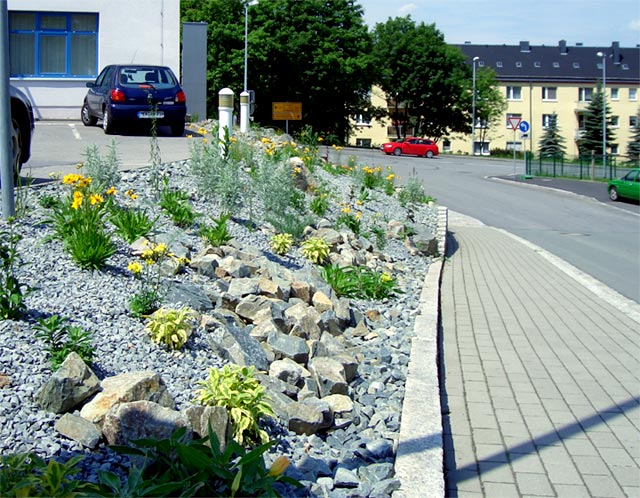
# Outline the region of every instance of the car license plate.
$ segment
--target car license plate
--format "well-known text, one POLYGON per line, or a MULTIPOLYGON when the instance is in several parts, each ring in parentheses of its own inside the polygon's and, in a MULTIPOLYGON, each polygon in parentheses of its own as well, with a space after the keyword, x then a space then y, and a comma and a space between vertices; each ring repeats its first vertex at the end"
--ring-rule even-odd
POLYGON ((147 119, 160 119, 164 118, 164 112, 162 111, 141 111, 137 113, 138 118, 147 119))

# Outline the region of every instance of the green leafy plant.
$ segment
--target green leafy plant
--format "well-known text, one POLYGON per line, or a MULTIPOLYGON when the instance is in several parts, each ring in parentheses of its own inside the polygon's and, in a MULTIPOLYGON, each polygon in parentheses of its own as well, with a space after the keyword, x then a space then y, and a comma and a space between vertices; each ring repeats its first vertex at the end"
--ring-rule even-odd
POLYGON ((162 243, 157 244, 152 242, 147 242, 147 248, 140 255, 142 262, 138 261, 132 261, 127 268, 140 283, 140 289, 132 297, 129 304, 129 311, 133 317, 140 318, 149 315, 158 309, 161 296, 161 273, 160 268, 163 262, 168 258, 172 257, 166 244, 162 243))
POLYGON ((302 236, 306 227, 313 222, 312 221, 311 217, 302 215, 296 212, 287 210, 272 212, 265 216, 265 220, 271 224, 277 232, 291 234, 295 240, 299 240, 302 236))
POLYGON ((254 367, 225 365, 222 369, 210 369, 208 379, 197 383, 201 386, 195 401, 200 404, 212 406, 223 406, 228 410, 233 426, 233 437, 241 445, 251 441, 259 441, 263 443, 269 440, 267 433, 259 427, 258 423, 261 418, 267 416, 273 416, 273 411, 269 404, 265 389, 254 376, 254 367))
POLYGON ((130 467, 128 476, 123 486, 116 474, 104 472, 99 472, 99 478, 102 485, 101 492, 102 496, 179 496, 187 497, 192 496, 221 496, 238 497, 261 496, 270 497, 279 496, 274 488, 276 481, 302 488, 301 483, 283 474, 289 462, 285 456, 280 456, 267 470, 263 456, 274 443, 270 441, 249 451, 235 441, 230 440, 224 451, 220 451, 220 445, 214 431, 209 427, 208 436, 201 439, 187 440, 185 427, 175 431, 170 438, 158 440, 150 438, 133 441, 133 447, 114 446, 110 448, 119 453, 137 457, 144 462, 142 468, 130 467))
POLYGON ((284 255, 291 249, 294 239, 292 235, 288 233, 282 233, 273 235, 270 239, 270 245, 274 253, 280 255, 284 255))
POLYGON ((381 227, 377 225, 372 225, 374 226, 369 227, 369 232, 374 235, 375 245, 377 249, 382 250, 386 247, 387 241, 385 230, 381 227))
POLYGON ((116 227, 115 232, 127 242, 131 243, 149 234, 157 221, 158 217, 152 219, 148 214, 146 209, 140 210, 140 209, 124 207, 114 205, 111 210, 110 219, 111 223, 116 227))
POLYGON ((303 256, 315 264, 321 264, 325 262, 330 252, 330 248, 328 244, 324 239, 317 237, 313 237, 306 240, 302 243, 301 251, 303 256))
POLYGON ((311 212, 320 217, 324 216, 329 208, 328 195, 323 192, 319 192, 310 200, 309 208, 311 212))
POLYGON ((213 247, 219 247, 230 241, 233 237, 229 232, 227 226, 227 222, 231 217, 231 213, 222 213, 219 218, 212 218, 214 226, 201 225, 200 230, 200 236, 204 238, 213 247))
POLYGON ((111 197, 108 193, 97 190, 92 187, 92 179, 79 174, 67 174, 62 181, 63 185, 68 185, 71 189, 66 198, 53 205, 52 212, 47 221, 52 225, 55 237, 62 241, 65 249, 82 268, 99 269, 103 267, 107 259, 113 255, 116 249, 106 229, 105 219, 112 201, 111 197))
POLYGON ((331 286, 338 296, 343 297, 380 300, 401 292, 397 286, 394 278, 389 274, 385 272, 378 272, 367 267, 363 266, 351 266, 341 267, 337 265, 326 265, 321 268, 321 273, 323 277, 331 286))
POLYGON ((165 188, 161 192, 159 205, 171 219, 174 224, 179 227, 188 227, 193 224, 198 215, 188 202, 189 198, 188 195, 181 191, 177 190, 170 190, 165 184, 165 188))
POLYGON ((350 206, 345 206, 336 220, 335 224, 338 228, 342 226, 346 227, 350 230, 358 237, 361 233, 361 212, 357 212, 354 214, 351 210, 350 206))
POLYGON ((82 167, 87 177, 92 178, 99 188, 105 188, 117 184, 122 176, 119 171, 120 161, 117 156, 117 151, 116 142, 114 138, 108 147, 108 151, 105 157, 102 157, 96 144, 93 144, 86 147, 85 152, 86 159, 82 167))
POLYGON ((52 315, 52 317, 39 319, 38 324, 33 327, 36 331, 35 337, 45 342, 45 349, 48 353, 50 357, 50 361, 53 371, 57 370, 71 352, 76 352, 89 366, 92 362, 94 349, 91 344, 92 338, 91 333, 76 326, 71 326, 66 323, 67 319, 58 315, 52 315))
POLYGON ((158 309, 160 300, 160 295, 155 290, 149 289, 142 289, 133 295, 129 303, 129 311, 131 315, 136 318, 141 318, 152 313, 158 309))
POLYGON ((14 220, 9 220, 9 231, 0 231, 0 319, 13 319, 18 318, 23 315, 26 310, 24 299, 33 289, 20 282, 17 276, 17 269, 23 263, 18 253, 17 246, 21 238, 19 234, 14 233, 13 228, 14 220))
POLYGON ((180 349, 187 341, 193 326, 194 311, 189 308, 171 309, 173 308, 160 308, 151 314, 145 328, 149 331, 152 341, 166 346, 171 349, 180 349))
POLYGON ((415 176, 410 176, 405 184, 400 189, 398 193, 398 199, 401 205, 405 207, 410 204, 425 204, 436 200, 431 197, 426 195, 424 189, 422 182, 415 176))
POLYGON ((75 456, 64 463, 60 463, 52 459, 48 463, 34 453, 23 453, 17 454, 0 456, 0 497, 25 497, 30 496, 63 497, 86 495, 97 491, 98 487, 94 484, 74 479, 73 476, 80 472, 79 463, 83 460, 84 456, 75 456))

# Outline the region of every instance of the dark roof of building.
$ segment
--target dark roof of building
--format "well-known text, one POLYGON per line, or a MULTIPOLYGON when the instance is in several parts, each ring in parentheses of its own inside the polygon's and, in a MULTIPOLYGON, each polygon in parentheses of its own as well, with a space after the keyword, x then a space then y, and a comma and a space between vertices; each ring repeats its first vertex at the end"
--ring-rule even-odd
POLYGON ((467 57, 467 62, 471 65, 474 57, 478 57, 476 68, 483 67, 493 68, 499 81, 525 82, 592 83, 602 79, 602 56, 597 56, 599 52, 606 56, 606 83, 640 85, 640 47, 630 48, 620 47, 618 42, 614 42, 608 47, 587 47, 580 45, 570 46, 562 39, 557 46, 534 46, 523 40, 519 45, 477 45, 471 44, 457 45, 467 57))

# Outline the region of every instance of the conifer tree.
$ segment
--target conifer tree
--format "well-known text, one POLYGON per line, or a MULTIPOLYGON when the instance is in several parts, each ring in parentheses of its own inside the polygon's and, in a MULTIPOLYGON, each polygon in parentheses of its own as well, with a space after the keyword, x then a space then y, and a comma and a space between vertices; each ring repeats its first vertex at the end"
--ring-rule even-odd
POLYGON ((635 124, 632 129, 632 133, 628 144, 627 153, 629 160, 637 166, 640 165, 640 109, 636 115, 636 119, 635 124))
POLYGON ((543 135, 540 140, 538 151, 540 157, 564 157, 566 150, 564 143, 565 141, 564 137, 560 134, 557 122, 557 114, 553 113, 549 119, 548 125, 545 130, 543 135))
MULTIPOLYGON (((603 154, 602 146, 603 144, 603 98, 607 98, 603 95, 602 87, 599 83, 597 88, 590 103, 585 112, 585 127, 583 135, 579 145, 581 153, 590 154, 592 150, 598 156, 603 154)), ((611 143, 616 139, 611 128, 611 111, 607 102, 605 109, 606 121, 606 131, 607 143, 611 143)))

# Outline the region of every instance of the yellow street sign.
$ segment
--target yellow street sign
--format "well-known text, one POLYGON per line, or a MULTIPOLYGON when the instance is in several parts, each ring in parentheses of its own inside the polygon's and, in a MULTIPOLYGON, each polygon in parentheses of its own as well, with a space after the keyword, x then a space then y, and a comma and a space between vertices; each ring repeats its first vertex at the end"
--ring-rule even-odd
POLYGON ((302 102, 272 102, 272 118, 274 121, 283 120, 302 120, 302 102))

